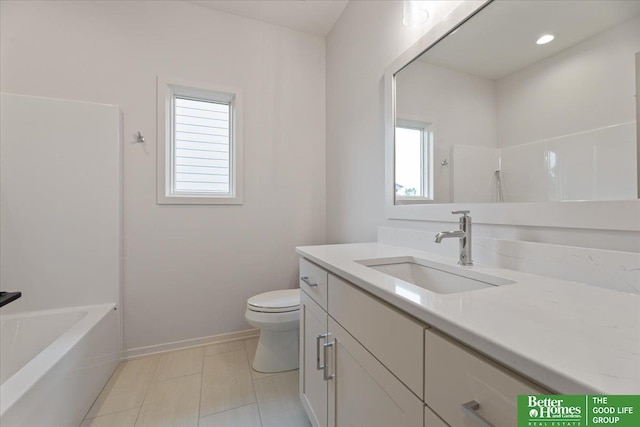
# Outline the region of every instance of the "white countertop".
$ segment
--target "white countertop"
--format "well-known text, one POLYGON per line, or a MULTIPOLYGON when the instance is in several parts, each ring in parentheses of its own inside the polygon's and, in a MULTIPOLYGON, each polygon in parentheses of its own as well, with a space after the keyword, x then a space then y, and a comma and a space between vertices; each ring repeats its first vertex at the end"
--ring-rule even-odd
POLYGON ((563 394, 640 394, 640 296, 542 276, 478 264, 471 267, 457 267, 457 258, 443 257, 427 252, 377 243, 330 245, 298 247, 297 253, 315 263, 384 300, 403 311, 479 351, 553 391, 563 394), (438 294, 395 278, 360 264, 355 261, 378 258, 390 258, 410 256, 512 280, 518 283, 455 294, 438 294))

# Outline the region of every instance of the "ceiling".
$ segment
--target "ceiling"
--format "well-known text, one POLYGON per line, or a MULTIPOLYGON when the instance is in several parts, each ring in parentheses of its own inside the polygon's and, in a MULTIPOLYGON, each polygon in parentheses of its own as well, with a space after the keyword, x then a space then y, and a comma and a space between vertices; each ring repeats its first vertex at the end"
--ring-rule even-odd
POLYGON ((204 7, 289 28, 295 30, 324 37, 328 34, 348 3, 349 0, 227 0, 184 0, 204 7))
POLYGON ((425 53, 419 60, 425 62, 491 79, 499 79, 563 50, 592 36, 615 26, 640 14, 640 1, 621 0, 579 1, 570 0, 560 1, 503 1, 499 0, 489 5, 457 30, 425 53), (544 33, 552 33, 558 35, 553 42, 540 46, 534 42, 544 33))

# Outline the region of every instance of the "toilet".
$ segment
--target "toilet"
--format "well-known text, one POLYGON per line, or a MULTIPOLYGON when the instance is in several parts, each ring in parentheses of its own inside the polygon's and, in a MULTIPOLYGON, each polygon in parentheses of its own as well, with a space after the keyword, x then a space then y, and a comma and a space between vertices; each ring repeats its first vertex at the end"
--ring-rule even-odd
POLYGON ((247 322, 251 325, 260 329, 260 336, 253 363, 253 369, 260 372, 280 372, 298 369, 299 365, 299 331, 300 309, 300 289, 286 289, 267 292, 248 298, 245 315, 247 322))

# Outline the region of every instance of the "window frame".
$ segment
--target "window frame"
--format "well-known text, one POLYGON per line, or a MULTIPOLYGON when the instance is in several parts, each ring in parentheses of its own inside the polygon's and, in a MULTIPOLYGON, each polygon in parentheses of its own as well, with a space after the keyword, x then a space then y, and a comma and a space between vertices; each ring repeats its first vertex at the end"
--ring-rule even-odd
POLYGON ((157 81, 157 204, 234 205, 243 205, 243 167, 242 92, 239 88, 215 86, 207 83, 170 79, 158 76, 157 81), (229 149, 229 193, 186 192, 174 190, 175 164, 175 158, 174 130, 175 126, 174 101, 176 97, 196 100, 230 104, 229 149))
POLYGON ((395 205, 433 203, 435 198, 434 191, 433 139, 434 139, 432 125, 433 123, 397 118, 395 122, 394 133, 394 160, 393 165, 394 175, 394 184, 395 182, 396 171, 395 151, 396 129, 400 128, 418 130, 421 132, 421 150, 420 163, 423 195, 415 196, 398 195, 394 188, 394 201, 395 205))

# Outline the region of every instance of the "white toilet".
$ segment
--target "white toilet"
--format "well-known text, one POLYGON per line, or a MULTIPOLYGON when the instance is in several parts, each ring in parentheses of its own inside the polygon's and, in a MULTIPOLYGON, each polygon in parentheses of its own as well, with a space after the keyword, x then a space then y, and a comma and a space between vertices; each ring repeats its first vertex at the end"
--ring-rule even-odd
POLYGON ((248 299, 245 315, 247 322, 253 326, 260 329, 260 337, 253 363, 253 369, 260 372, 280 372, 298 369, 299 365, 299 336, 300 304, 300 289, 288 289, 268 292, 257 295, 248 299))

